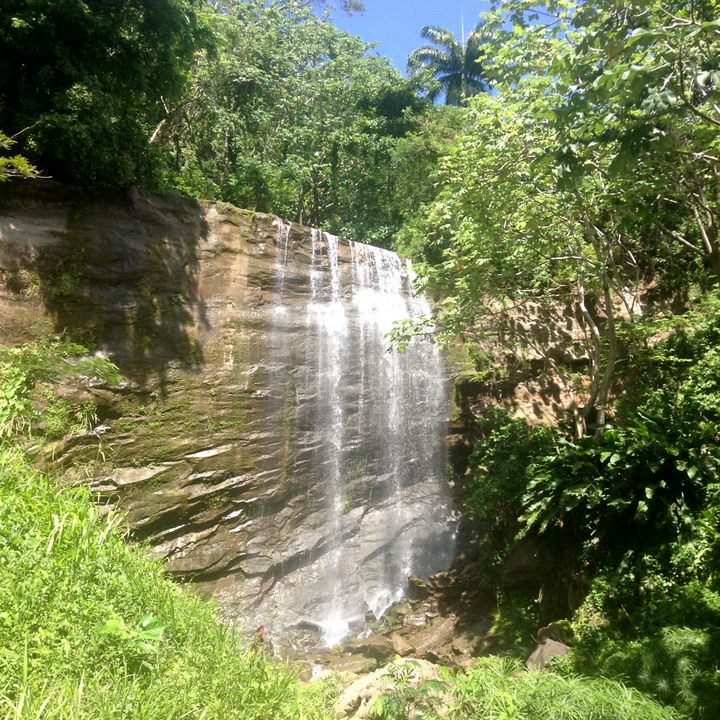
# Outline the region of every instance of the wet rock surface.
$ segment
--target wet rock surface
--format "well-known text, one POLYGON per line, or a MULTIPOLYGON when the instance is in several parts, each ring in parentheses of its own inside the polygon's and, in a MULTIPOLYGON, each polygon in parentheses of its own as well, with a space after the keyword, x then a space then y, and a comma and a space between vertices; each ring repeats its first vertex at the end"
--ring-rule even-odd
POLYGON ((399 657, 421 660, 457 669, 469 667, 477 657, 497 650, 503 640, 493 630, 493 612, 497 604, 491 589, 483 587, 476 565, 461 555, 450 570, 437 573, 425 581, 417 577, 410 577, 408 596, 391 607, 383 618, 370 623, 370 633, 364 637, 349 641, 327 652, 313 654, 312 659, 318 666, 338 671, 365 672, 379 667, 392 658, 399 657))

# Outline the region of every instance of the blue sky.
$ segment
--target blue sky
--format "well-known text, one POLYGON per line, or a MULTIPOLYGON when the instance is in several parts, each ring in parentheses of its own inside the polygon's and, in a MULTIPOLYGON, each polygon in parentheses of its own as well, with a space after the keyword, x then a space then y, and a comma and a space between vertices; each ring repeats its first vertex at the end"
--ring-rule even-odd
POLYGON ((424 25, 437 25, 453 31, 458 38, 461 33, 461 18, 464 14, 466 34, 477 21, 480 13, 489 9, 489 0, 363 0, 366 9, 364 13, 348 16, 337 11, 334 18, 335 24, 342 29, 367 41, 377 43, 376 53, 390 57, 398 69, 404 72, 408 55, 416 48, 425 43, 418 33, 424 25))

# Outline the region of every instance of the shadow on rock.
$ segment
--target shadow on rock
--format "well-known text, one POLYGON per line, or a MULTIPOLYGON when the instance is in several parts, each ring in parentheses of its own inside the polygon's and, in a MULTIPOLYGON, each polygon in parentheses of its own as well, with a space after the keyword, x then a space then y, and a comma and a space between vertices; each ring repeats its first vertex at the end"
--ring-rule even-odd
MULTIPOLYGON (((135 190, 109 192, 61 186, 40 181, 2 186, 0 193, 0 279, 5 290, 15 296, 18 327, 32 335, 32 328, 22 327, 22 308, 42 301, 50 327, 43 328, 92 348, 101 348, 118 364, 124 374, 141 384, 153 378, 163 393, 169 364, 192 368, 203 361, 195 330, 207 323, 205 309, 198 295, 198 244, 209 233, 203 207, 195 201, 142 194, 135 190)), ((13 332, 3 335, 12 341, 13 332)))

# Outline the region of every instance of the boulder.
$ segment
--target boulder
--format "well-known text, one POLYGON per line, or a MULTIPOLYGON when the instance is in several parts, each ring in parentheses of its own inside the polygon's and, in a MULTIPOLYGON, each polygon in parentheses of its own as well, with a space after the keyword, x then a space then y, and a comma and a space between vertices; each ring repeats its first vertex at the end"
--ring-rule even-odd
POLYGON ((373 702, 376 698, 387 692, 391 692, 395 683, 393 677, 400 669, 404 673, 409 671, 410 675, 407 681, 411 687, 416 688, 426 681, 440 679, 438 666, 427 661, 402 659, 392 664, 360 678, 345 689, 335 704, 333 709, 334 717, 338 720, 349 718, 356 720, 363 720, 370 717, 369 713, 373 702))
POLYGON ((415 652, 414 646, 404 637, 398 633, 392 633, 388 639, 390 646, 397 655, 404 657, 415 652))
POLYGON ((368 638, 354 641, 346 645, 346 650, 353 654, 360 654, 373 659, 381 661, 390 659, 396 654, 391 646, 388 639, 381 635, 370 635, 368 638))
POLYGON ((538 644, 550 639, 568 644, 572 643, 574 634, 569 620, 558 620, 550 623, 546 626, 539 629, 536 636, 538 644))
POLYGON ((441 657, 452 654, 450 649, 455 635, 457 618, 453 616, 439 617, 433 619, 423 628, 417 632, 412 634, 412 638, 410 641, 414 645, 417 655, 421 657, 426 656, 431 653, 435 657, 441 657))
POLYGON ((547 663, 553 658, 566 656, 571 648, 563 643, 553 640, 548 639, 538 645, 526 662, 526 667, 531 670, 543 671, 547 663))
POLYGON ((376 670, 378 663, 376 660, 359 654, 348 654, 329 657, 326 661, 327 663, 327 669, 334 673, 338 673, 342 675, 352 674, 354 676, 362 675, 376 670))
POLYGON ((427 583, 415 575, 411 575, 408 580, 408 597, 413 600, 424 600, 431 594, 432 590, 427 583))

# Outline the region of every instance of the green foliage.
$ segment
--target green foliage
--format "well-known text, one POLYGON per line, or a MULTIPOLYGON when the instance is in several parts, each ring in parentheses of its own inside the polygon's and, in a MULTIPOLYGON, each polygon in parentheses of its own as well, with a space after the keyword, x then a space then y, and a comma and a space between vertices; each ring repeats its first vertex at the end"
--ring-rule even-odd
POLYGON ((102 356, 90 356, 84 347, 60 338, 50 338, 14 348, 0 350, 0 443, 9 441, 21 434, 29 435, 34 433, 50 437, 60 437, 69 432, 79 432, 88 430, 95 417, 95 405, 89 401, 81 403, 71 402, 53 393, 53 386, 62 383, 73 386, 102 384, 117 385, 121 379, 120 373, 114 364, 102 356))
POLYGON ((487 720, 620 720, 670 720, 675 717, 671 711, 615 681, 561 676, 553 672, 538 673, 525 671, 520 661, 504 658, 481 658, 471 669, 457 678, 455 689, 458 697, 457 705, 451 710, 450 717, 459 720, 466 718, 483 718, 487 720))
MULTIPOLYGON (((442 717, 439 713, 450 687, 449 681, 427 679, 419 682, 417 675, 420 671, 419 663, 406 660, 399 663, 393 663, 387 667, 387 678, 391 686, 390 690, 376 697, 371 704, 368 713, 371 720, 410 720, 415 717, 425 720, 437 720, 442 717)), ((446 672, 446 679, 450 680, 450 675, 446 672)))
MULTIPOLYGON (((423 283, 441 298, 436 326, 441 337, 473 339, 525 307, 571 307, 587 333, 574 349, 589 359, 586 369, 564 371, 551 356, 546 363, 576 398, 572 414, 551 431, 535 431, 504 422, 483 433, 472 462, 468 505, 500 563, 520 536, 555 548, 565 576, 590 593, 574 618, 581 644, 596 634, 621 645, 623 637, 648 648, 652 638, 674 627, 701 633, 718 624, 720 423, 717 294, 699 295, 696 289, 718 284, 718 88, 715 83, 718 53, 717 8, 715 3, 545 3, 502 1, 486 16, 484 69, 497 94, 473 97, 464 127, 438 165, 436 195, 400 235, 422 260, 423 283), (679 316, 659 317, 638 302, 642 285, 686 300, 691 310, 679 316)), ((713 703, 699 691, 695 699, 676 703, 697 718, 713 703)), ((672 687, 674 664, 658 662, 656 683, 672 687)), ((697 674, 707 684, 717 669, 697 653, 697 674)), ((627 680, 650 690, 628 669, 627 680)), ((515 348, 499 334, 509 355, 515 348)))
POLYGON ((450 106, 433 108, 418 118, 416 127, 406 135, 399 138, 392 152, 392 156, 397 194, 395 201, 400 215, 406 221, 394 237, 394 249, 399 253, 420 260, 434 262, 439 260, 438 255, 432 253, 419 229, 421 222, 419 213, 422 207, 432 202, 435 196, 439 161, 454 143, 466 124, 467 114, 463 109, 450 106))
POLYGON ((553 447, 556 433, 547 428, 531 429, 524 420, 508 418, 504 411, 489 413, 478 429, 481 437, 470 459, 472 476, 465 499, 465 505, 471 518, 476 521, 483 535, 487 540, 487 553, 497 564, 510 551, 519 530, 518 509, 532 477, 531 467, 528 460, 542 455, 553 447))
POLYGON ((370 717, 380 720, 435 720, 440 717, 462 720, 480 718, 492 720, 672 720, 678 716, 670 709, 615 680, 561 675, 552 671, 540 673, 525 670, 520 659, 504 657, 479 658, 469 670, 454 676, 446 671, 443 681, 427 681, 413 688, 411 663, 391 667, 392 687, 371 704, 370 717))
POLYGON ((558 522, 573 530, 575 538, 583 542, 589 557, 601 557, 605 563, 627 551, 642 552, 664 543, 694 541, 704 547, 705 566, 698 563, 687 578, 710 578, 717 572, 717 534, 710 531, 717 516, 717 488, 720 481, 720 379, 717 350, 720 333, 720 305, 714 293, 691 312, 670 321, 648 322, 634 329, 632 335, 644 338, 629 353, 639 367, 628 366, 631 400, 621 395, 617 418, 597 442, 587 438, 572 440, 561 438, 554 453, 535 456, 523 501, 525 530, 542 532, 558 522))
MULTIPOLYGON (((498 588, 496 595, 496 606, 490 631, 498 635, 498 649, 501 654, 523 659, 527 657, 529 648, 532 644, 538 628, 544 624, 540 618, 540 609, 537 595, 531 595, 525 590, 503 590, 498 588)), ((497 565, 489 567, 485 572, 488 578, 496 577, 497 565)), ((497 563, 501 556, 497 553, 492 559, 497 563)))
MULTIPOLYGON (((37 175, 37 170, 27 159, 20 155, 0 155, 0 182, 4 182, 11 178, 30 178, 37 175)), ((4 153, 12 148, 15 143, 15 141, 0 131, 0 152, 4 153)))
POLYGON ((318 690, 307 705, 293 677, 260 654, 244 647, 238 637, 218 623, 210 605, 179 588, 165 578, 161 565, 125 544, 121 517, 93 506, 87 490, 61 488, 30 467, 18 452, 0 449, 0 717, 93 720, 127 717, 157 720, 185 717, 212 719, 323 718, 334 694, 329 688, 318 690))
POLYGON ((336 6, 341 10, 349 14, 352 14, 358 12, 360 13, 365 11, 364 3, 359 0, 314 0, 313 4, 319 6, 324 6, 328 5, 332 6, 336 6))
MULTIPOLYGON (((349 236, 385 245, 415 208, 402 199, 413 185, 397 174, 393 157, 397 142, 411 131, 427 104, 416 97, 420 79, 405 79, 387 60, 371 54, 371 47, 338 29, 307 0, 159 0, 121 0, 113 3, 77 0, 7 0, 0 21, 0 126, 12 133, 23 132, 28 157, 56 180, 85 185, 127 186, 134 184, 271 212, 349 236)), ((19 156, 0 159, 0 173, 32 174, 35 169, 19 156)), ((357 0, 341 0, 332 4, 349 11, 363 8, 357 0)), ((0 150, 6 149, 7 136, 0 136, 0 150)))
POLYGON ((560 430, 530 430, 520 422, 499 418, 484 435, 473 457, 469 499, 471 512, 488 535, 487 545, 496 550, 495 562, 501 564, 513 546, 512 533, 574 548, 569 571, 583 578, 588 594, 574 616, 576 655, 567 665, 577 672, 618 677, 692 718, 715 717, 719 701, 716 627, 720 624, 720 383, 716 352, 720 335, 720 306, 716 292, 695 300, 694 308, 682 315, 638 322, 622 333, 626 355, 620 364, 622 392, 615 401, 614 416, 599 438, 574 438, 560 430))
POLYGON ((522 520, 527 531, 543 532, 554 523, 570 521, 601 552, 625 547, 626 533, 641 533, 649 527, 672 536, 682 534, 684 528, 692 526, 695 514, 703 504, 703 492, 708 483, 717 482, 720 457, 715 450, 718 430, 689 434, 669 422, 670 417, 639 417, 626 426, 606 430, 599 445, 588 438, 570 441, 560 437, 556 453, 536 458, 531 471, 532 477, 523 499, 524 513, 522 520))
POLYGON ((109 638, 112 643, 122 648, 128 667, 133 668, 141 667, 152 669, 150 658, 159 652, 159 643, 162 639, 166 624, 148 615, 137 621, 134 626, 128 627, 122 617, 116 616, 110 617, 100 629, 98 633, 109 638))
POLYGON ((208 12, 206 19, 213 33, 213 51, 198 55, 189 89, 175 112, 171 111, 158 139, 168 164, 168 182, 188 193, 274 213, 346 235, 386 244, 401 220, 393 197, 395 184, 391 155, 397 141, 414 127, 413 114, 421 108, 413 82, 403 78, 385 59, 368 55, 369 47, 358 39, 344 33, 318 16, 303 2, 252 2, 223 2, 222 12, 208 12))
POLYGON ((28 385, 26 374, 20 368, 4 363, 2 369, 2 384, 0 388, 0 426, 3 436, 14 435, 23 430, 30 410, 29 400, 27 394, 28 385))
POLYGON ((628 318, 637 318, 641 283, 653 281, 682 295, 691 279, 706 286, 720 278, 720 252, 718 246, 718 88, 714 85, 720 36, 714 22, 717 8, 712 2, 667 4, 660 1, 629 6, 609 0, 588 7, 556 1, 539 6, 529 0, 504 0, 485 16, 482 45, 484 74, 497 92, 493 95, 479 94, 471 99, 466 129, 440 162, 435 198, 402 230, 403 243, 429 262, 421 267, 425 285, 442 298, 437 325, 440 335, 471 338, 485 319, 496 317, 499 308, 521 307, 528 301, 574 307, 587 333, 581 348, 590 359, 585 379, 564 378, 566 385, 580 389, 572 411, 576 435, 583 435, 593 423, 600 435, 606 422, 620 353, 618 330, 621 307, 628 318))
POLYGON ((720 639, 719 633, 678 627, 664 627, 654 636, 628 642, 616 640, 600 632, 584 641, 565 663, 576 670, 617 678, 656 698, 664 704, 676 707, 687 718, 715 718, 720 712, 720 664, 718 650, 720 639))
POLYGON ((97 0, 4 0, 0 23, 0 125, 12 133, 25 131, 25 145, 30 158, 56 179, 82 184, 126 185, 150 181, 155 171, 148 141, 163 116, 163 108, 175 102, 184 87, 187 70, 201 36, 196 11, 205 3, 200 0, 120 0, 114 3, 97 0))

